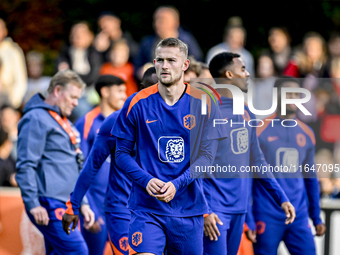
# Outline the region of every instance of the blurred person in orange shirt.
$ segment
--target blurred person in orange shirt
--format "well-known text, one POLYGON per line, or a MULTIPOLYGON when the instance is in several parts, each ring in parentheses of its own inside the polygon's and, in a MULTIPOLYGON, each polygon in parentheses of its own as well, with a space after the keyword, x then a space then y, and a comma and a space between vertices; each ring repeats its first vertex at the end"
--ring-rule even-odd
POLYGON ((129 61, 129 48, 125 40, 122 40, 115 42, 112 47, 110 51, 110 61, 102 65, 100 72, 101 75, 112 75, 117 76, 124 80, 127 89, 126 93, 128 97, 139 90, 138 86, 134 78, 134 67, 129 61))

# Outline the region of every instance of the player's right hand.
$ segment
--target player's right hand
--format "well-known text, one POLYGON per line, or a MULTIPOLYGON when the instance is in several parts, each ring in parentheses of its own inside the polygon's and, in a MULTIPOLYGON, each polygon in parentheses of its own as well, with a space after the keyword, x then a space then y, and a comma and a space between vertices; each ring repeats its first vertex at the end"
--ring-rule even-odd
POLYGON ((295 209, 293 205, 289 202, 286 202, 282 203, 281 207, 284 211, 287 218, 286 217, 285 224, 287 225, 293 223, 295 219, 296 215, 295 209))
POLYGON ((315 227, 316 232, 316 236, 320 236, 324 235, 324 234, 326 230, 326 228, 324 224, 322 223, 321 223, 316 226, 315 227))
POLYGON ((35 222, 39 225, 45 225, 47 226, 49 222, 49 218, 47 210, 43 207, 42 206, 38 206, 34 208, 33 208, 29 211, 33 216, 35 220, 35 222))
POLYGON ((210 240, 213 241, 213 240, 217 241, 218 239, 217 235, 218 236, 220 236, 220 233, 216 224, 217 222, 219 225, 223 225, 222 221, 219 218, 215 213, 211 213, 210 215, 204 218, 204 232, 205 236, 209 236, 210 240))
POLYGON ((62 219, 62 223, 63 229, 69 236, 70 232, 70 225, 73 221, 72 231, 74 231, 77 225, 79 220, 79 216, 77 215, 72 215, 65 213, 64 212, 62 219))
POLYGON ((152 178, 148 183, 146 187, 146 190, 150 196, 155 197, 160 194, 161 194, 161 190, 165 184, 166 183, 156 178, 152 178))
POLYGON ((258 242, 256 240, 256 231, 252 230, 248 229, 250 230, 245 231, 245 234, 248 240, 249 240, 253 243, 254 243, 258 242))
POLYGON ((100 217, 98 217, 98 218, 94 223, 88 230, 90 232, 95 234, 99 233, 102 229, 102 227, 100 226, 104 225, 105 225, 105 224, 104 220, 100 217))

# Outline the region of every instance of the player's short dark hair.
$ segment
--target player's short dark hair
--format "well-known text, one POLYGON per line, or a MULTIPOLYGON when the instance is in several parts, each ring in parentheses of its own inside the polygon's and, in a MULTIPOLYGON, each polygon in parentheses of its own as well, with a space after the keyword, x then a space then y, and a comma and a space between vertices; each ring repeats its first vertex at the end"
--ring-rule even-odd
POLYGON ((114 85, 120 86, 119 85, 125 84, 125 81, 120 78, 116 76, 110 75, 101 75, 98 79, 96 83, 95 84, 95 88, 99 96, 102 97, 101 92, 101 88, 104 87, 110 87, 114 85))
POLYGON ((301 85, 299 79, 295 78, 295 77, 283 75, 276 79, 276 80, 274 84, 274 87, 278 88, 279 90, 282 86, 283 88, 284 83, 291 82, 297 83, 301 88, 301 85))
POLYGON ((144 73, 141 83, 141 88, 146 88, 155 84, 158 82, 158 77, 157 79, 156 71, 155 67, 149 67, 144 73))
POLYGON ((156 47, 156 52, 159 47, 178 47, 182 53, 183 52, 185 54, 185 58, 187 58, 188 54, 188 46, 184 42, 179 39, 175 38, 166 38, 159 42, 156 47))
POLYGON ((209 64, 209 70, 213 78, 223 78, 223 76, 228 67, 232 64, 233 64, 233 60, 234 58, 238 58, 241 56, 240 55, 235 53, 229 52, 223 52, 218 54, 213 57, 209 64))

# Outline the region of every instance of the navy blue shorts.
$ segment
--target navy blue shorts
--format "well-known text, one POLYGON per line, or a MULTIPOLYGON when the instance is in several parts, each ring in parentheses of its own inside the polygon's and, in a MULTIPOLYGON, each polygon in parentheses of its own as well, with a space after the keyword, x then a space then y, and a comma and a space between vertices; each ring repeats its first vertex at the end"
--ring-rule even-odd
POLYGON ((129 236, 130 254, 146 252, 157 254, 178 255, 178 254, 185 255, 202 255, 203 251, 203 215, 190 217, 182 217, 162 216, 142 211, 131 211, 131 219, 129 229, 129 236))
POLYGON ((257 219, 256 223, 257 233, 257 241, 254 245, 254 250, 255 254, 276 255, 279 244, 283 240, 290 254, 295 255, 311 255, 316 254, 314 239, 307 217, 300 219, 296 219, 292 224, 286 225, 284 221, 280 222, 269 219, 257 219))
POLYGON ((129 255, 129 248, 130 250, 128 239, 128 234, 130 219, 131 218, 130 213, 126 213, 106 212, 105 214, 111 247, 114 255, 129 255))
POLYGON ((94 255, 103 254, 104 252, 105 247, 106 243, 108 240, 108 233, 105 215, 96 215, 97 220, 100 216, 101 220, 102 218, 103 224, 101 224, 101 230, 97 233, 93 233, 89 231, 83 227, 84 220, 82 216, 80 215, 81 228, 81 232, 85 240, 89 250, 89 255, 94 255))
POLYGON ((217 241, 211 241, 209 237, 204 236, 204 255, 224 255, 226 254, 231 255, 236 255, 238 251, 243 231, 243 225, 245 221, 245 214, 230 214, 215 212, 215 213, 219 218, 222 221, 223 225, 216 224, 219 230, 220 234, 217 241))
POLYGON ((61 201, 49 198, 40 198, 40 204, 47 210, 49 217, 49 224, 46 226, 38 225, 35 221, 33 215, 28 212, 27 213, 31 221, 39 230, 44 236, 46 253, 47 255, 52 254, 78 255, 81 254, 87 255, 89 252, 87 246, 83 237, 79 230, 79 226, 72 232, 68 235, 64 232, 61 221, 63 215, 66 210, 66 205, 61 201))

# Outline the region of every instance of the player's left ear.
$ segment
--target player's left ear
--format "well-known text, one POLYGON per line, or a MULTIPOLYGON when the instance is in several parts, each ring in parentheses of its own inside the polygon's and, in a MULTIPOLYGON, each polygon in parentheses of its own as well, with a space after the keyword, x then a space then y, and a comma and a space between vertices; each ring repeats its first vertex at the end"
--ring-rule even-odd
POLYGON ((185 71, 189 68, 190 63, 189 59, 185 59, 185 61, 184 61, 182 70, 185 71))
POLYGON ((109 87, 105 86, 101 88, 100 91, 102 98, 108 98, 109 96, 110 90, 109 92, 109 87))

